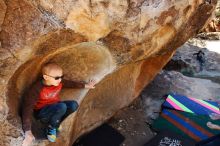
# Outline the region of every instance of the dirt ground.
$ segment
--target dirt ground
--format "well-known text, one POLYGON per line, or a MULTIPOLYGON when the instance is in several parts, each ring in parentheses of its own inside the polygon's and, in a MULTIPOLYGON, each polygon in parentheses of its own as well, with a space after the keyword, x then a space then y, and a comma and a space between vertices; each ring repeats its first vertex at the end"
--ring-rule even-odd
POLYGON ((122 146, 142 146, 154 136, 154 134, 150 129, 147 123, 147 118, 145 113, 144 112, 142 100, 141 101, 140 97, 134 101, 133 104, 128 107, 123 109, 116 114, 108 123, 113 127, 119 131, 125 138, 125 139, 121 145, 122 146))
POLYGON ((87 135, 84 136, 76 142, 73 146, 142 146, 148 141, 155 135, 150 129, 147 123, 147 119, 145 115, 143 107, 141 98, 137 98, 129 107, 127 107, 121 110, 112 118, 106 123, 99 127, 94 130, 87 135))

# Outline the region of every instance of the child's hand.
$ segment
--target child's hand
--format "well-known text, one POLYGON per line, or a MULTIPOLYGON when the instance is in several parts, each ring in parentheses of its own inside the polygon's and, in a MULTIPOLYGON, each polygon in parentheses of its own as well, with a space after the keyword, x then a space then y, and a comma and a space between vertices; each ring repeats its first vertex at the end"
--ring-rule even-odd
POLYGON ((86 85, 85 83, 85 88, 92 89, 96 88, 94 87, 96 83, 96 81, 94 80, 89 80, 89 81, 86 85))
POLYGON ((25 139, 23 141, 22 146, 30 146, 34 139, 35 139, 31 131, 26 131, 25 134, 25 139))

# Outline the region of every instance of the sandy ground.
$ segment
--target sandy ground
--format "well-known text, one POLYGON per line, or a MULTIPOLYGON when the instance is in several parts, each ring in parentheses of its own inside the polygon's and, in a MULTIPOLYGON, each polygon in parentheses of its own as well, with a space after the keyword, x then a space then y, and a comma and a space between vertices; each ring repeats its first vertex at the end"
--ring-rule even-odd
POLYGON ((109 124, 120 132, 125 138, 125 139, 121 145, 119 146, 142 146, 154 136, 154 134, 150 129, 147 123, 147 119, 146 115, 144 111, 142 100, 139 97, 132 105, 118 112, 109 122, 109 124))

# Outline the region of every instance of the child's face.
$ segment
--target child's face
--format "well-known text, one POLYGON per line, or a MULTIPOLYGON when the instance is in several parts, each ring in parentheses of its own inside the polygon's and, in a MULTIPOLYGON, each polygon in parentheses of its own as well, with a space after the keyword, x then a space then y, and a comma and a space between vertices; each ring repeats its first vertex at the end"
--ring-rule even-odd
POLYGON ((62 79, 63 75, 63 74, 62 70, 51 70, 49 73, 45 74, 44 74, 43 78, 44 76, 44 80, 46 80, 47 84, 55 86, 58 86, 62 79))

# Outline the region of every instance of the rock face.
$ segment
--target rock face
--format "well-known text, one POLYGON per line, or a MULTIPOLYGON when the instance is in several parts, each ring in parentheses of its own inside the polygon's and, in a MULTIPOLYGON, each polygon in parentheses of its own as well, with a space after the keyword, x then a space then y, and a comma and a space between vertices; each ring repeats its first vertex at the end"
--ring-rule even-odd
MULTIPOLYGON (((215 52, 214 51, 216 50, 210 51, 206 48, 203 47, 203 48, 196 46, 192 45, 188 42, 186 43, 178 49, 173 57, 168 63, 165 67, 166 70, 173 70, 181 72, 185 75, 187 76, 203 78, 209 79, 215 82, 220 83, 220 64, 219 66, 220 61, 220 57, 219 53, 215 52), (204 62, 203 69, 201 72, 199 62, 196 58, 196 55, 192 55, 200 51, 203 51, 204 53, 204 62)), ((203 40, 201 40, 199 41, 203 42, 203 40)))
POLYGON ((0 145, 9 146, 20 145, 23 139, 22 134, 23 134, 19 112, 23 92, 37 79, 40 74, 40 70, 43 64, 50 61, 58 63, 64 70, 65 75, 67 79, 83 80, 87 81, 92 78, 96 79, 98 83, 95 89, 90 91, 87 90, 65 89, 62 94, 62 99, 75 99, 79 102, 80 106, 78 111, 70 116, 62 123, 63 127, 63 131, 55 144, 51 144, 44 140, 36 140, 34 144, 38 146, 49 145, 70 145, 81 135, 91 130, 107 120, 120 109, 128 105, 138 96, 141 91, 155 76, 161 69, 171 58, 176 48, 181 45, 200 30, 210 16, 216 5, 216 1, 207 2, 203 0, 180 0, 176 1, 164 0, 140 0, 134 1, 120 0, 109 1, 103 0, 87 0, 77 1, 67 0, 63 1, 57 0, 0 0, 0 83, 0 145))

